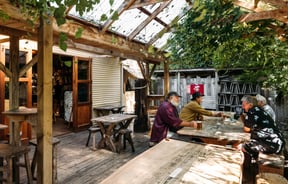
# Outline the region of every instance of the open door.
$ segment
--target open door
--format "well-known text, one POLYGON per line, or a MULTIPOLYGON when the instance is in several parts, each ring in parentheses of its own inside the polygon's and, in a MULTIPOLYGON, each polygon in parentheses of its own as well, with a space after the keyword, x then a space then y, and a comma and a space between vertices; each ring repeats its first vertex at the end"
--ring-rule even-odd
POLYGON ((73 99, 72 111, 73 117, 73 125, 75 131, 81 127, 86 126, 90 124, 91 114, 91 63, 91 59, 85 58, 74 57, 73 60, 73 99))

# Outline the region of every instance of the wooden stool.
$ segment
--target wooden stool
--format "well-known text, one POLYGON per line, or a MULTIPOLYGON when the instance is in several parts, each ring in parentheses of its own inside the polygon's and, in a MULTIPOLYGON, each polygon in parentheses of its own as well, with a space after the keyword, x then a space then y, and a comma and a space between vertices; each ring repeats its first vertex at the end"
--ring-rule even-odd
POLYGON ((282 176, 278 174, 272 173, 262 173, 258 174, 256 178, 257 184, 288 184, 288 183, 287 179, 282 176))
MULTIPOLYGON (((53 161, 52 166, 52 171, 53 183, 57 183, 58 178, 57 177, 57 146, 60 142, 61 141, 57 138, 53 137, 52 150, 53 150, 52 161, 53 161)), ((36 179, 36 177, 34 177, 37 161, 37 140, 35 139, 29 141, 29 144, 35 146, 35 150, 32 161, 31 166, 31 168, 33 179, 37 180, 36 179)))
POLYGON ((88 147, 91 135, 92 133, 93 143, 91 149, 94 150, 96 150, 96 133, 99 132, 100 132, 100 128, 97 126, 92 126, 88 128, 89 133, 88 138, 86 143, 86 147, 88 147))
MULTIPOLYGON (((7 144, 0 144, 0 159, 1 157, 4 162, 4 160, 8 163, 5 166, 3 162, 2 166, 0 168, 1 171, 7 172, 7 183, 12 184, 13 182, 13 159, 16 160, 17 160, 16 165, 19 166, 24 166, 26 169, 28 181, 31 184, 32 184, 33 180, 30 166, 30 162, 28 154, 29 154, 30 148, 26 146, 15 146, 7 144), (24 165, 19 163, 19 157, 21 156, 24 155, 25 162, 24 165)), ((16 180, 19 180, 19 178, 16 178, 16 180)), ((20 181, 14 181, 17 183, 20 181)))
MULTIPOLYGON (((135 152, 135 150, 131 134, 132 132, 131 130, 127 129, 120 129, 119 132, 119 141, 121 141, 121 137, 123 136, 123 148, 125 151, 126 147, 126 140, 130 143, 132 150, 132 152, 135 152)), ((118 152, 120 152, 120 149, 118 149, 118 152)))

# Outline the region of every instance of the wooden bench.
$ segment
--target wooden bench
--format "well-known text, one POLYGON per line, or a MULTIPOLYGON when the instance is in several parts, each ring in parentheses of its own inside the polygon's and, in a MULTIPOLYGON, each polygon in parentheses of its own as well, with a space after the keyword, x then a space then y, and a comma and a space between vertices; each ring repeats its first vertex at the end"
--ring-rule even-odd
POLYGON ((285 157, 281 154, 277 155, 278 154, 265 154, 261 153, 260 152, 258 161, 259 165, 259 171, 260 173, 264 173, 268 172, 269 173, 273 173, 278 174, 283 176, 284 174, 285 157))
POLYGON ((256 176, 256 182, 257 180, 256 184, 288 184, 288 183, 287 179, 282 176, 278 174, 272 173, 261 173, 256 176))

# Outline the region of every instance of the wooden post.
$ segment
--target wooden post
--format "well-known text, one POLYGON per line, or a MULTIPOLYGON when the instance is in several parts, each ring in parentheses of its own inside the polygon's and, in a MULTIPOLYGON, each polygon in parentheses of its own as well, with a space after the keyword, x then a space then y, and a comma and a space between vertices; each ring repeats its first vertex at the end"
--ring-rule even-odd
POLYGON ((17 109, 19 106, 19 37, 15 36, 10 36, 10 46, 9 51, 10 51, 9 55, 10 63, 9 61, 10 67, 9 65, 10 70, 13 74, 9 81, 9 109, 17 109))
POLYGON ((164 95, 166 96, 168 93, 170 89, 170 84, 169 79, 170 81, 169 74, 169 65, 168 61, 165 61, 164 64, 164 95))
POLYGON ((53 65, 52 56, 53 36, 52 21, 51 17, 47 16, 46 18, 40 16, 40 25, 38 35, 38 46, 39 58, 37 66, 38 79, 37 92, 38 121, 37 126, 37 164, 37 183, 42 184, 47 183, 52 184, 52 141, 52 102, 52 67, 53 65))

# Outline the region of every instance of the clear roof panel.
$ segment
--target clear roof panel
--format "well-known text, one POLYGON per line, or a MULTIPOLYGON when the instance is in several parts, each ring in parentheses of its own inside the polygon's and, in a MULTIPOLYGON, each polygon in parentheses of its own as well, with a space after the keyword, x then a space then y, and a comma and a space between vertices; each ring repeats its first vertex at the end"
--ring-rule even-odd
POLYGON ((158 40, 154 42, 153 45, 154 46, 157 48, 162 48, 166 43, 169 37, 173 35, 171 32, 166 32, 168 33, 163 34, 161 38, 157 39, 158 40))
POLYGON ((148 16, 137 9, 126 10, 123 14, 122 13, 118 20, 115 21, 112 25, 111 30, 119 33, 126 36, 130 36, 128 35, 137 28, 148 16))
POLYGON ((156 16, 166 23, 169 24, 174 20, 177 15, 181 14, 185 7, 187 7, 187 5, 186 1, 178 1, 174 0, 160 13, 156 16))
POLYGON ((109 3, 109 0, 100 0, 99 4, 95 4, 93 10, 85 13, 81 16, 76 12, 75 7, 75 6, 70 10, 68 15, 74 16, 88 21, 94 23, 99 24, 97 25, 102 25, 107 20, 101 21, 101 17, 102 15, 106 15, 109 19, 112 16, 113 12, 117 10, 124 2, 126 0, 118 0, 113 2, 112 7, 109 3))
MULTIPOLYGON (((127 0, 115 0, 112 6, 109 3, 110 0, 100 0, 100 3, 95 5, 93 10, 85 13, 82 17, 76 12, 74 6, 70 11, 68 15, 76 17, 87 21, 94 24, 99 27, 103 27, 107 20, 100 19, 104 13, 108 19, 113 15, 114 11, 122 10, 124 4, 127 0)), ((129 9, 129 8, 120 15, 118 20, 116 20, 112 23, 108 29, 113 32, 120 35, 124 36, 128 38, 133 31, 137 29, 139 25, 148 18, 148 15, 141 11, 142 10, 137 8, 129 9)), ((170 4, 160 12, 156 17, 169 26, 169 24, 177 17, 175 16, 181 15, 184 8, 189 7, 185 0, 171 0, 170 4)), ((133 40, 147 44, 153 38, 161 31, 165 28, 162 24, 155 19, 153 19, 144 27, 139 32, 133 39, 133 40)), ((162 3, 166 3, 168 1, 156 1, 156 3, 148 5, 142 6, 148 13, 153 14, 162 3)), ((170 33, 168 34, 163 34, 162 38, 159 38, 153 45, 158 48, 163 46, 166 42, 167 38, 169 37, 170 33)), ((139 3, 141 1, 134 1, 139 3)))
POLYGON ((158 21, 152 20, 147 26, 142 29, 138 35, 136 35, 135 39, 142 42, 147 43, 159 32, 163 29, 164 29, 164 26, 157 22, 158 21))

